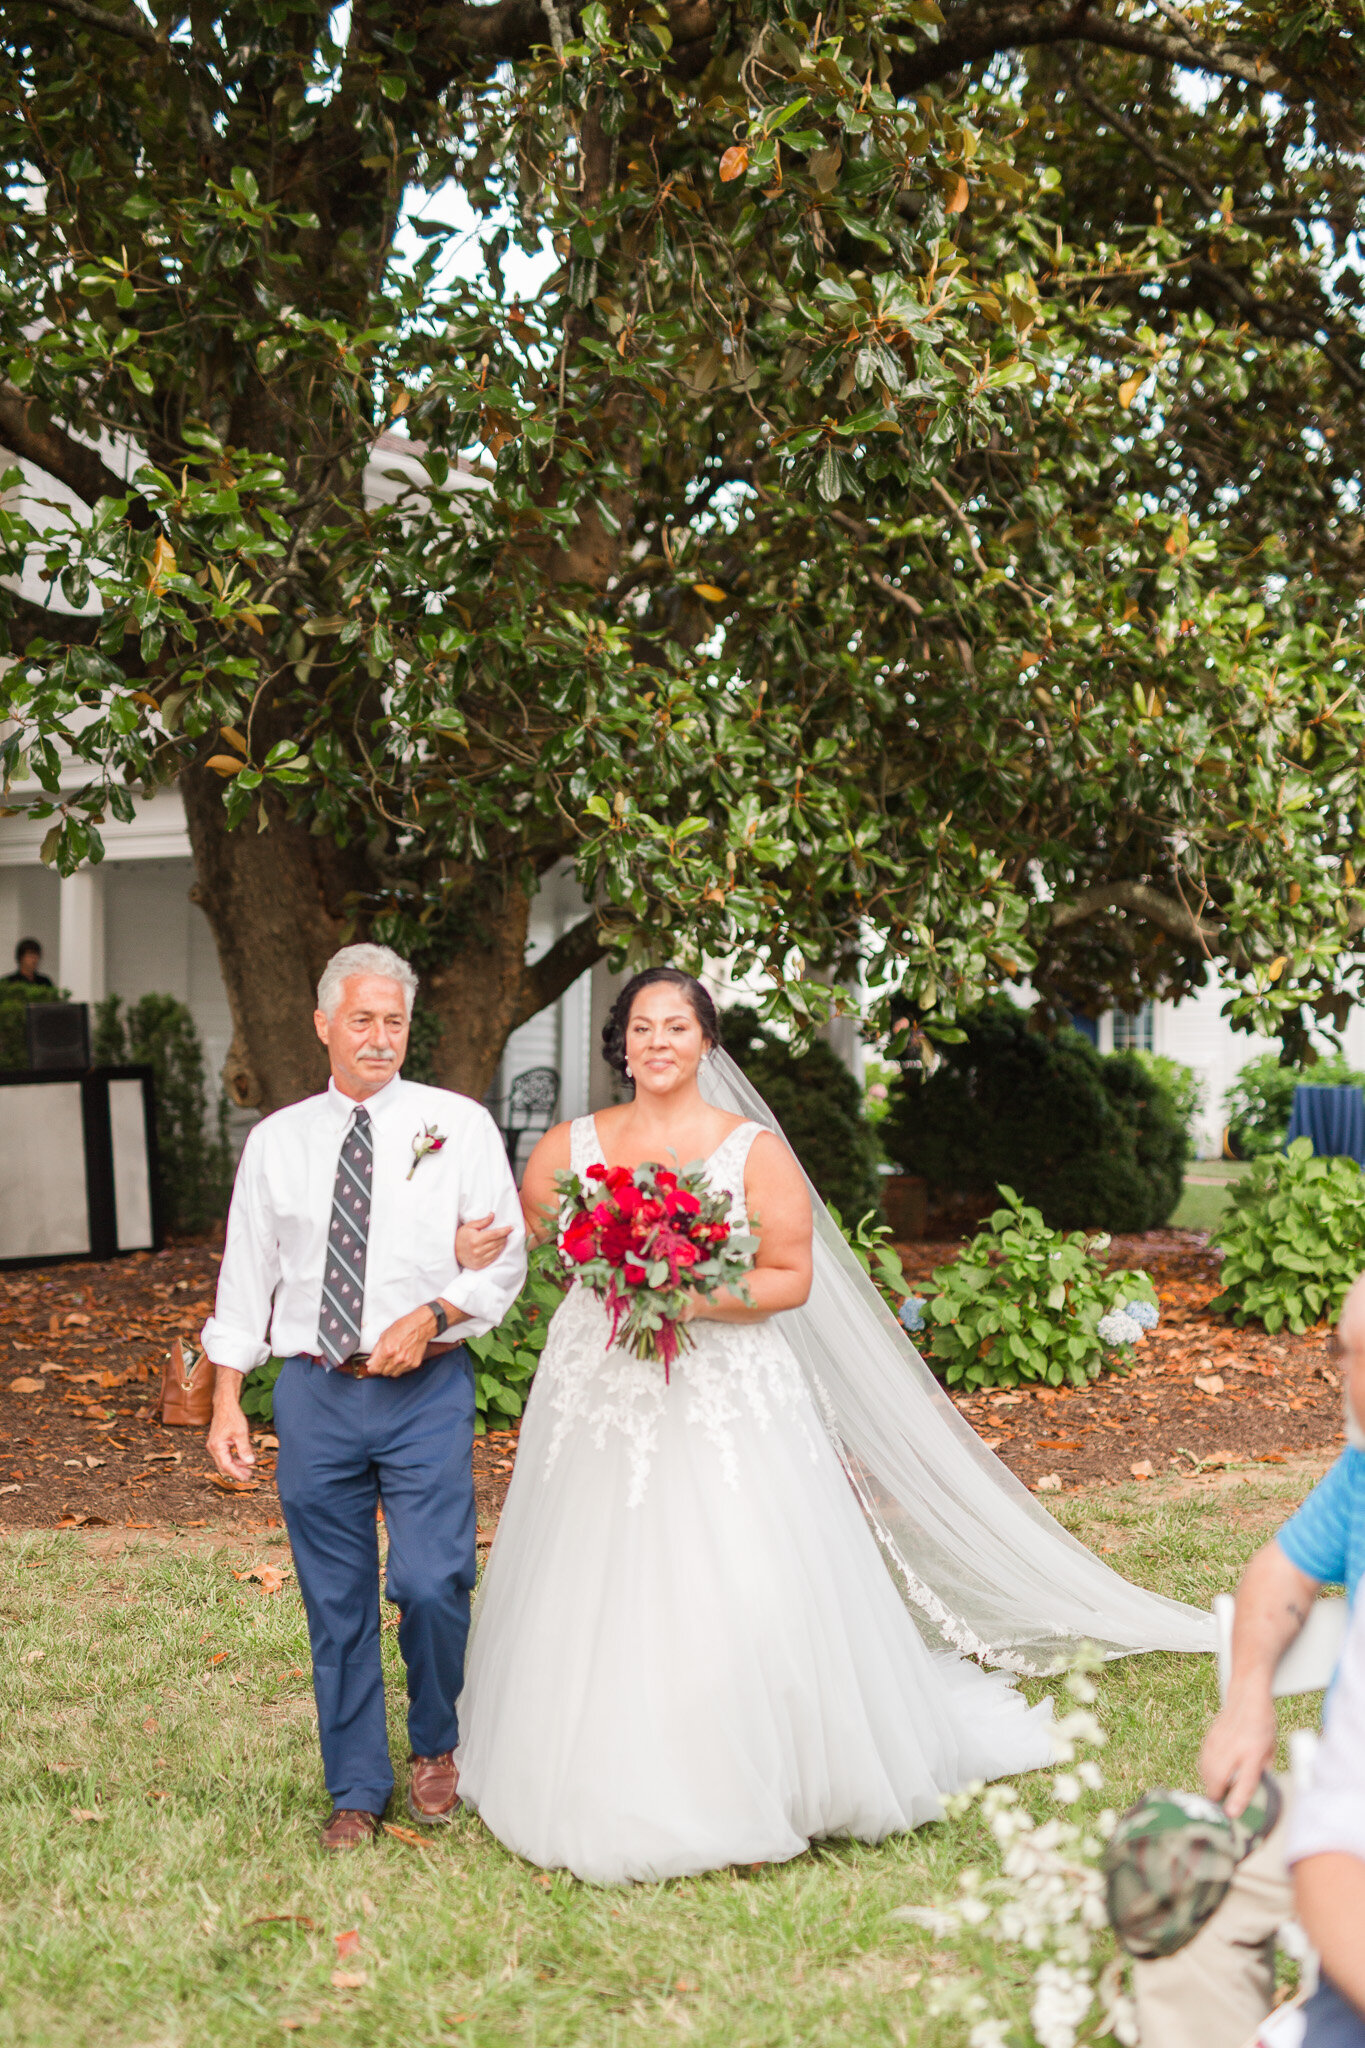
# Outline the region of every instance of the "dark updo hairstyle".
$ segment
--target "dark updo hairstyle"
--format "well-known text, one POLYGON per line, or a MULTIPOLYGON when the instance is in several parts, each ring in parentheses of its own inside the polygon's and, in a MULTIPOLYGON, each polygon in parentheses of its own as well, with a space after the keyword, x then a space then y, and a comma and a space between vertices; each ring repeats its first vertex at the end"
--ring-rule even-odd
POLYGON ((623 1080, 627 1079, 626 1034, 633 1003, 643 990, 655 984, 672 984, 684 992, 711 1047, 719 1047, 722 1041, 720 1022, 714 1003, 703 985, 692 975, 672 967, 660 967, 646 970, 632 977, 618 995, 609 1013, 602 1032, 603 1056, 607 1063, 623 1080))

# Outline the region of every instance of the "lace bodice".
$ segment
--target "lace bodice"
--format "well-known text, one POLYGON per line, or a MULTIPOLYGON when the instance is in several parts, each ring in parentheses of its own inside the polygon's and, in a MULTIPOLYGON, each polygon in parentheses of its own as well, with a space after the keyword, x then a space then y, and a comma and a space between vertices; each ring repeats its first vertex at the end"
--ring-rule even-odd
MULTIPOLYGON (((733 1430, 736 1423, 763 1430, 777 1405, 804 1414, 811 1404, 796 1359, 773 1322, 726 1324, 704 1320, 688 1325, 694 1343, 680 1353, 667 1382, 662 1366, 607 1344, 609 1322, 605 1307, 577 1280, 554 1317, 531 1398, 548 1402, 554 1414, 546 1468, 554 1465, 571 1436, 582 1430, 600 1449, 611 1430, 630 1439, 630 1506, 643 1499, 663 1425, 700 1429, 711 1442, 726 1480, 737 1484, 733 1430)), ((708 1186, 729 1196, 728 1220, 737 1232, 749 1227, 744 1177, 748 1153, 764 1126, 745 1121, 731 1131, 703 1164, 708 1186)), ((571 1168, 580 1178, 592 1164, 607 1164, 592 1116, 571 1123, 571 1168)))

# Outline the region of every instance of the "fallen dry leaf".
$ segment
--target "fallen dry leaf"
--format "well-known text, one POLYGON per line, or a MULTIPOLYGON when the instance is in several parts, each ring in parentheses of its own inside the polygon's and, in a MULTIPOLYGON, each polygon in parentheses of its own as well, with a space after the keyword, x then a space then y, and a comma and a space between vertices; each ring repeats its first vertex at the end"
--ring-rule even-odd
POLYGON ((275 1913, 268 1915, 256 1916, 246 1924, 253 1926, 286 1922, 297 1924, 310 1931, 315 1930, 316 1922, 307 1915, 288 1913, 275 1913))
POLYGON ((1035 1483, 1034 1488, 1035 1492, 1059 1492, 1063 1485, 1059 1474, 1053 1473, 1042 1475, 1035 1483))
POLYGON ((9 1382, 8 1392, 26 1394, 43 1391, 44 1382, 39 1378, 23 1376, 9 1382))
POLYGON ((259 1490, 259 1482, 255 1481, 239 1482, 233 1481, 217 1473, 205 1475, 216 1489, 227 1494, 244 1494, 259 1490))
POLYGON ((32 1665, 44 1659, 46 1652, 39 1647, 25 1652, 20 1661, 26 1665, 32 1665))
POLYGON ((1131 1465, 1129 1469, 1132 1477, 1136 1480, 1143 1481, 1151 1479, 1154 1475, 1154 1468, 1151 1460, 1142 1460, 1131 1465))
POLYGON ((1209 1395, 1218 1395, 1224 1391, 1225 1383, 1220 1374, 1195 1374, 1193 1384, 1203 1392, 1209 1395))
POLYGON ((358 1952, 360 1946, 360 1935, 358 1929, 349 1929, 336 1934, 334 1939, 338 1960, 358 1952))
POLYGON ((0 1487, 0 1495, 16 1493, 22 1490, 20 1483, 8 1483, 0 1487))
POLYGON ((79 1312, 73 1312, 66 1315, 64 1322, 65 1326, 88 1326, 92 1318, 87 1314, 79 1312))
POLYGON ((98 1810, 73 1806, 70 1810, 71 1817, 79 1822, 101 1821, 102 1815, 98 1810))
POLYGON ((363 1989, 368 1983, 367 1973, 362 1970, 351 1971, 335 1970, 331 1973, 331 1982, 334 1988, 341 1990, 363 1989))
POLYGON ((321 2015, 315 2012, 299 2017, 284 2018, 280 2023, 283 2030, 294 2031, 320 2024, 321 2015))
POLYGON ((384 1832, 397 1839, 411 1845, 427 1849, 430 1845, 428 1838, 414 1830, 395 1824, 383 1822, 384 1832))

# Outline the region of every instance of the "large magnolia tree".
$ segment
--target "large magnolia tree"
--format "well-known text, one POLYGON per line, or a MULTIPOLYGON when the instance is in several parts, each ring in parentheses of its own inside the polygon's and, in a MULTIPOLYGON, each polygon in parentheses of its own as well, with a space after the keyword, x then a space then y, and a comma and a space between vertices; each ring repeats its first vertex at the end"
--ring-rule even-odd
POLYGON ((1087 0, 835 0, 496 0, 242 0, 230 6, 10 0, 0 24, 6 215, 0 278, 0 442, 29 465, 28 516, 2 515, 9 580, 37 551, 50 601, 7 600, 6 799, 52 819, 45 852, 63 871, 100 855, 99 823, 177 777, 237 1028, 228 1079, 239 1100, 275 1106, 316 1086, 312 980, 338 941, 367 932, 402 944, 422 969, 442 1079, 481 1092, 509 1033, 607 950, 634 960, 725 954, 768 971, 774 1008, 805 1020, 858 964, 890 1014, 940 1018, 1025 970, 1055 1009, 1175 993, 1219 973, 1239 1018, 1294 1035, 1349 1003, 1359 974, 1365 426, 1360 247, 1365 65, 1360 0, 1290 5, 1087 0), (524 963, 528 910, 539 876, 571 859, 590 910, 534 967, 524 963), (380 434, 408 433, 425 481, 376 508, 362 483, 380 434), (502 278, 510 247, 550 252, 553 275, 520 303, 502 278), (43 511, 35 472, 61 480, 85 511, 43 511))

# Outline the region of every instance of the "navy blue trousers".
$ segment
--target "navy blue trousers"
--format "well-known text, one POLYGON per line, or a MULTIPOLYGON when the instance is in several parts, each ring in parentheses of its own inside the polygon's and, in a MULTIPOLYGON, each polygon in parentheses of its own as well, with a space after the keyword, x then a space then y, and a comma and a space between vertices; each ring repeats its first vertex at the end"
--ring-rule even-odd
POLYGON ((1305 2006, 1306 2026, 1303 2048, 1365 2048, 1365 2019, 1325 1977, 1305 2006))
POLYGON ((386 1596, 400 1608, 399 1645, 407 1668, 409 1741, 413 1755, 430 1756, 454 1749, 472 1590, 476 1574, 476 1518, 471 1462, 476 1403, 468 1355, 460 1345, 403 1377, 355 1379, 296 1356, 285 1361, 274 1390, 274 1419, 279 1441, 277 1481, 308 1621, 326 1787, 336 1807, 381 1813, 393 1790, 381 1660, 376 1505, 382 1499, 388 1542, 386 1596))

